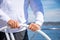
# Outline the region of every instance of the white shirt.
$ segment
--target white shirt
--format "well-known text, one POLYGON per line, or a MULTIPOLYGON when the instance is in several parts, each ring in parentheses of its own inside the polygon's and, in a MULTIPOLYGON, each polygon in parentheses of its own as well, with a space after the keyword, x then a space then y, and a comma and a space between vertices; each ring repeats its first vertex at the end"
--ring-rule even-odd
MULTIPOLYGON (((26 21, 24 11, 24 7, 27 6, 23 3, 25 3, 25 0, 4 0, 2 4, 0 6, 1 6, 0 11, 0 19, 4 21, 9 22, 7 21, 11 19, 16 20, 21 23, 25 23, 26 21)), ((36 20, 38 20, 34 23, 41 25, 42 25, 44 20, 43 21, 43 16, 42 12, 38 11, 35 13, 37 13, 36 16, 37 14, 36 20)), ((26 30, 25 26, 24 28, 20 29, 22 28, 17 29, 19 28, 13 29, 8 29, 8 31, 11 30, 13 32, 17 32, 21 31, 26 30)), ((33 1, 30 1, 30 4, 31 6, 34 5, 33 1), (32 5, 32 3, 33 3, 33 4, 32 5)), ((36 9, 34 8, 32 7, 32 9, 36 9)), ((27 2, 26 4, 28 4, 27 2)), ((27 0, 27 1, 28 1, 29 0, 27 0)), ((0 24, 0 26, 1 26, 1 25, 0 24)))

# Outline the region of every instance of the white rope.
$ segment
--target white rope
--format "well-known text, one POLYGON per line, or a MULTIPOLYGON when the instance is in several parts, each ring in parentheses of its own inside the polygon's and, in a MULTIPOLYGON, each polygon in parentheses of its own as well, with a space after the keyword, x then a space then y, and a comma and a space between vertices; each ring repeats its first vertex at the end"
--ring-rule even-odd
MULTIPOLYGON (((5 33, 7 40, 10 40, 9 33, 8 35, 7 28, 9 27, 6 26, 1 28, 0 27, 0 31, 4 30, 5 32, 5 33)), ((9 30, 10 34, 12 40, 15 40, 13 33, 12 34, 11 30, 9 30)))
MULTIPOLYGON (((41 30, 37 30, 36 32, 37 32, 47 39, 47 40, 51 40, 51 38, 45 33, 41 30)), ((6 31, 7 31, 6 28, 8 27, 5 26, 4 28, 0 28, 0 31, 4 29, 5 29, 5 33, 7 38, 7 40, 10 40, 9 35, 6 31)), ((12 40, 16 40, 15 39, 13 34, 10 29, 10 33, 12 40)), ((29 25, 25 24, 21 24, 18 26, 22 26, 28 28, 29 25)))
MULTIPOLYGON (((41 30, 37 30, 36 32, 37 32, 47 39, 47 40, 51 40, 51 38, 45 33, 41 30)), ((22 24, 20 25, 28 28, 29 26, 30 25, 22 24)))
POLYGON ((0 28, 0 31, 4 30, 5 32, 5 33, 7 40, 10 40, 9 34, 7 32, 7 26, 0 28))
POLYGON ((15 40, 13 33, 10 31, 9 30, 11 38, 13 40, 15 40))
POLYGON ((9 34, 7 32, 6 33, 7 29, 4 29, 7 40, 10 40, 9 34))
POLYGON ((51 40, 51 38, 45 33, 41 30, 39 30, 35 31, 39 33, 48 40, 51 40))

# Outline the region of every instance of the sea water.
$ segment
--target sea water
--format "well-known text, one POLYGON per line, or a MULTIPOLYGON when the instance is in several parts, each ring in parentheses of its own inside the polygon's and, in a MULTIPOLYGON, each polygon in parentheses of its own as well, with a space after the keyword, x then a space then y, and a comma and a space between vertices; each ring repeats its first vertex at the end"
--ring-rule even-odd
MULTIPOLYGON (((60 30, 41 30, 43 31, 53 40, 60 40, 60 30)), ((34 32, 33 32, 30 30, 28 30, 28 32, 29 40, 46 40, 43 36, 38 33, 34 32)), ((54 24, 56 25, 50 24, 45 24, 41 27, 44 28, 60 28, 60 24, 58 25, 54 24)))

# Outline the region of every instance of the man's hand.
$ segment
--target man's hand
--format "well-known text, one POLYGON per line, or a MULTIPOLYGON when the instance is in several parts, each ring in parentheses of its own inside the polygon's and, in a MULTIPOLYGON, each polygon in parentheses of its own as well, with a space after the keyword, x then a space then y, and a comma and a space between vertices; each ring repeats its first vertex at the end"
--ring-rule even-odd
POLYGON ((13 20, 9 20, 8 23, 8 25, 12 28, 19 28, 19 23, 17 21, 13 20))
POLYGON ((28 28, 33 31, 35 31, 41 29, 40 26, 40 25, 33 23, 31 23, 28 28))

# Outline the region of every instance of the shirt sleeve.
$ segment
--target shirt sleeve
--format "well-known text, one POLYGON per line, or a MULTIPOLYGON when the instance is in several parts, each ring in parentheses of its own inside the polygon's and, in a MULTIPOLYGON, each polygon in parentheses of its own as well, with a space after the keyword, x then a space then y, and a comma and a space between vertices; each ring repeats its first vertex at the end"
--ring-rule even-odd
POLYGON ((32 9, 35 15, 36 19, 35 23, 40 25, 41 27, 44 21, 44 16, 43 7, 41 1, 42 0, 30 0, 30 6, 32 9))
POLYGON ((9 16, 0 9, 0 20, 2 20, 8 22, 8 20, 10 20, 9 16))
POLYGON ((3 0, 0 0, 0 20, 2 20, 8 22, 10 19, 8 15, 7 15, 5 11, 1 10, 4 9, 5 5, 5 0, 3 3, 3 0))

